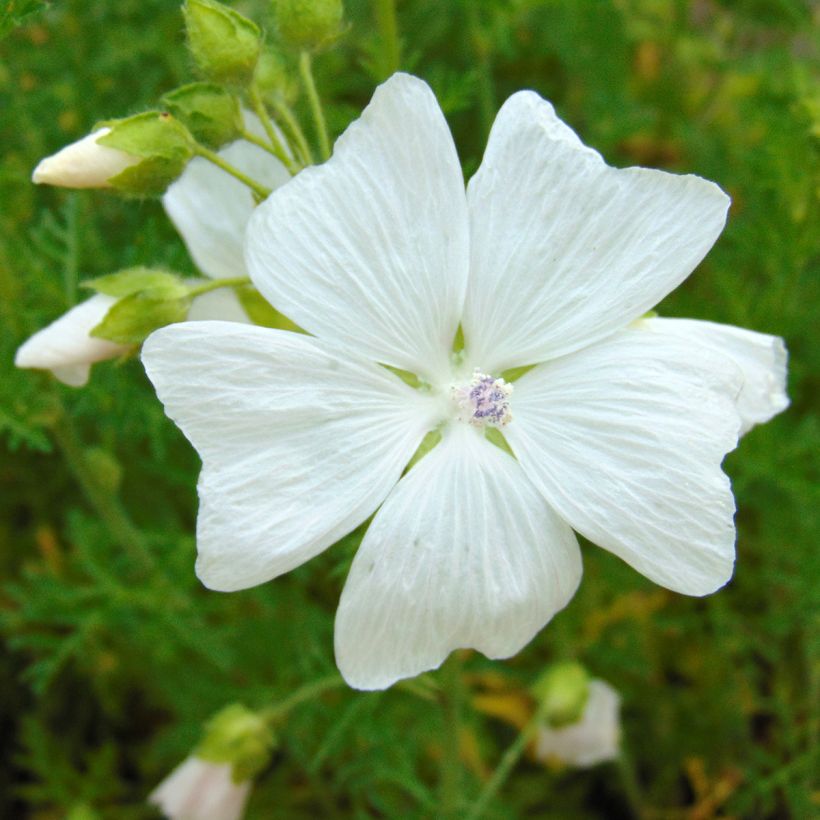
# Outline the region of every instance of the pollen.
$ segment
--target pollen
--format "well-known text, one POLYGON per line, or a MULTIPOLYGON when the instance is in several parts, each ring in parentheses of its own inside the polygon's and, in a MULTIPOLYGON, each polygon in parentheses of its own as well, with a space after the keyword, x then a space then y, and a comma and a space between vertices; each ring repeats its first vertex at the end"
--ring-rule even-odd
POLYGON ((503 427, 512 420, 510 397, 513 391, 513 385, 508 383, 502 378, 495 378, 476 369, 470 382, 465 385, 451 387, 452 398, 456 407, 458 419, 475 426, 503 427))

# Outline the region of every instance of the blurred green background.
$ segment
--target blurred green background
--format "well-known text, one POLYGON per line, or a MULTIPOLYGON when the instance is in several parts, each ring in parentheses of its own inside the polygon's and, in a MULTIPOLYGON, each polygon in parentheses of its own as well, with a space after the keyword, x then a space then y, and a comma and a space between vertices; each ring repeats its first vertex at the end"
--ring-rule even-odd
MULTIPOLYGON (((526 757, 490 809, 491 818, 808 818, 820 814, 817 747, 820 694, 820 580, 818 368, 818 140, 820 129, 816 4, 794 0, 403 0, 398 3, 400 66, 429 80, 445 108, 468 175, 476 168, 494 112, 509 93, 528 86, 549 99, 582 137, 615 165, 637 164, 695 173, 718 182, 734 198, 728 228, 694 276, 662 305, 661 312, 736 324, 786 337, 791 354, 789 412, 749 434, 726 463, 739 502, 737 574, 727 588, 707 599, 690 599, 656 588, 603 550, 585 548, 585 578, 573 603, 514 660, 493 664, 472 653, 466 660, 467 683, 515 690, 529 685, 549 661, 574 657, 623 693, 625 763, 584 771, 550 771, 526 757)), ((234 699, 260 707, 333 670, 332 620, 356 536, 295 572, 261 588, 229 595, 206 592, 193 575, 196 456, 162 411, 137 361, 97 365, 88 388, 76 391, 11 363, 22 340, 83 297, 77 282, 133 264, 163 265, 193 273, 185 251, 156 201, 124 201, 108 194, 35 188, 28 179, 38 159, 86 133, 96 120, 152 108, 161 94, 192 77, 177 3, 160 0, 64 0, 52 3, 0 1, 0 261, 0 435, 0 818, 156 818, 143 801, 150 789, 189 752, 206 717, 234 699)), ((250 803, 249 818, 434 817, 443 719, 438 705, 398 688, 374 695, 340 690, 294 711, 279 733, 279 750, 250 803)), ((397 60, 378 17, 385 3, 348 0, 345 38, 314 62, 334 135, 355 117, 397 60)), ((463 733, 463 796, 473 800, 516 731, 510 725, 468 708, 463 733)), ((271 9, 261 1, 235 4, 271 30, 271 9)))

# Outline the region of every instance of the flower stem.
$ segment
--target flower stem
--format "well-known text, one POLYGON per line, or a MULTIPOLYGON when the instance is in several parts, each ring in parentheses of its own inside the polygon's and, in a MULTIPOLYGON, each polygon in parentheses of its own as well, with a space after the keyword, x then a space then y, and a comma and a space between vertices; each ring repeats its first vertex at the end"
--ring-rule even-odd
POLYGON ((381 47, 382 70, 383 80, 399 70, 401 55, 401 45, 398 35, 398 30, 395 0, 373 0, 374 13, 380 37, 381 47))
POLYGON ((312 153, 304 133, 293 111, 284 100, 274 98, 271 103, 275 111, 284 123, 286 128, 290 131, 290 135, 304 165, 311 165, 314 161, 312 153))
POLYGON ((262 124, 271 145, 271 151, 285 166, 293 176, 299 169, 285 149, 275 125, 269 115, 257 86, 252 82, 248 92, 251 105, 262 124))
POLYGON ((288 697, 274 705, 262 710, 260 714, 264 720, 273 724, 285 717, 293 708, 322 694, 327 691, 345 686, 345 682, 338 673, 306 684, 296 690, 288 697))
POLYGON ((88 501, 104 523, 113 537, 128 554, 132 561, 144 572, 156 568, 156 562, 146 546, 141 534, 131 521, 117 497, 100 483, 86 456, 86 448, 69 417, 61 412, 60 418, 51 428, 52 435, 88 501))
POLYGON ((316 87, 312 69, 312 57, 308 51, 302 51, 299 60, 299 69, 308 98, 314 121, 318 139, 321 158, 326 161, 330 156, 330 142, 325 119, 320 99, 316 87))
POLYGON ((503 785, 520 759, 529 743, 532 739, 544 717, 544 708, 537 709, 526 725, 521 730, 515 740, 506 750, 493 774, 484 787, 481 793, 466 816, 466 820, 478 820, 486 810, 488 804, 503 785))
POLYGON ((217 153, 197 143, 194 149, 195 153, 211 162, 247 186, 260 198, 265 199, 271 193, 270 189, 263 186, 226 161, 217 153))
POLYGON ((189 295, 194 297, 204 293, 225 287, 237 287, 251 283, 249 277, 233 277, 227 278, 215 279, 193 287, 189 291, 189 295))
POLYGON ((442 669, 442 690, 441 694, 444 728, 444 753, 442 763, 440 791, 441 818, 460 818, 462 775, 460 749, 460 737, 463 693, 462 688, 462 662, 458 652, 454 652, 442 669))

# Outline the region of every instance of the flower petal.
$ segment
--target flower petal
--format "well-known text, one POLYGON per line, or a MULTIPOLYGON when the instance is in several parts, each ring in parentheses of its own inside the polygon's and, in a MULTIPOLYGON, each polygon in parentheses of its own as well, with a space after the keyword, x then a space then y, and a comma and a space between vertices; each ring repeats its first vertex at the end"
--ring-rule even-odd
POLYGON ((128 347, 102 339, 90 336, 90 331, 102 321, 115 299, 104 294, 97 294, 72 308, 53 322, 36 333, 20 346, 15 357, 15 366, 24 368, 50 369, 58 379, 71 386, 79 387, 87 383, 91 364, 121 355, 128 347))
POLYGON ((737 398, 737 409, 742 421, 741 434, 745 434, 753 427, 769 420, 787 408, 790 402, 786 392, 788 353, 782 338, 733 326, 703 321, 654 317, 642 321, 643 325, 657 333, 674 335, 695 345, 702 345, 730 357, 742 371, 744 379, 742 388, 737 398))
POLYGON ((323 165, 301 171, 289 184, 275 192, 256 210, 248 230, 247 265, 256 287, 279 310, 312 334, 353 347, 369 358, 435 379, 448 372, 450 351, 459 320, 467 274, 468 256, 466 202, 460 166, 449 130, 430 88, 418 78, 398 74, 379 87, 362 115, 336 143, 333 157, 323 165))
MULTIPOLYGON (((167 213, 185 242, 191 256, 199 269, 212 279, 240 276, 246 272, 243 252, 245 231, 255 205, 251 191, 243 184, 204 158, 196 157, 188 165, 179 179, 171 185, 163 197, 163 203, 167 213)), ((218 152, 227 161, 265 186, 275 190, 290 179, 290 175, 280 161, 262 149, 241 139, 218 152)))
POLYGON ((387 499, 370 526, 355 558, 342 595, 336 621, 336 660, 343 675, 352 687, 375 690, 439 666, 453 649, 472 646, 492 658, 509 657, 521 649, 574 594, 581 576, 580 552, 573 533, 549 508, 512 458, 466 425, 456 425, 445 434, 445 439, 408 472, 387 499))
POLYGON ((431 423, 431 409, 424 397, 382 368, 364 361, 341 357, 332 346, 304 335, 227 322, 203 322, 174 324, 152 334, 143 347, 143 361, 169 416, 178 424, 202 456, 203 468, 199 483, 200 507, 197 529, 199 578, 210 588, 229 591, 264 583, 310 559, 366 519, 389 492, 431 423))
POLYGON ((729 581, 734 563, 734 502, 729 481, 719 467, 724 455, 736 445, 739 421, 734 405, 743 377, 731 360, 705 348, 694 348, 677 338, 632 328, 594 346, 537 367, 516 382, 513 404, 514 420, 504 432, 524 470, 552 507, 579 533, 617 555, 653 581, 677 592, 694 595, 708 594, 729 581))
POLYGON ((462 322, 471 362, 488 372, 549 360, 581 348, 619 330, 651 308, 688 276, 713 245, 724 225, 729 199, 716 185, 693 175, 682 176, 641 168, 615 169, 606 165, 598 153, 582 145, 576 135, 558 119, 551 105, 532 92, 515 93, 502 107, 493 127, 482 165, 468 185, 471 240, 470 279, 462 322))

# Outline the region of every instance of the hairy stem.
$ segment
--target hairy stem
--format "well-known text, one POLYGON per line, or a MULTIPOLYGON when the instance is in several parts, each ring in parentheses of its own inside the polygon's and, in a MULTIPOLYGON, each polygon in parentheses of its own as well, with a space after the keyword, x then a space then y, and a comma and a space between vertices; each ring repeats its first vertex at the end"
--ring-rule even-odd
POLYGON ((268 723, 275 723, 287 715, 293 708, 330 690, 346 686, 345 682, 338 673, 309 683, 297 689, 288 697, 276 704, 261 711, 261 715, 268 723))
POLYGON ((279 134, 268 112, 258 88, 252 83, 248 92, 251 105, 262 124, 270 143, 271 152, 281 161, 292 175, 298 172, 299 168, 285 149, 279 134))
POLYGON ((382 78, 385 79, 394 73, 399 69, 401 57, 401 44, 399 39, 395 0, 373 0, 373 6, 376 24, 380 37, 381 51, 380 55, 381 61, 382 78))
POLYGON ((284 100, 276 98, 271 101, 275 112, 281 120, 285 127, 290 132, 291 144, 294 145, 304 165, 310 165, 314 163, 313 155, 307 140, 298 120, 290 107, 284 100))
POLYGON ((312 58, 310 52, 304 51, 300 54, 299 68, 315 124, 320 151, 321 158, 326 161, 330 156, 330 142, 325 119, 320 99, 316 87, 312 69, 312 58))
POLYGON ((189 295, 193 297, 221 288, 228 287, 232 288, 244 285, 250 284, 250 278, 245 276, 243 277, 235 277, 210 280, 194 287, 189 290, 189 295))
POLYGON ((223 159, 220 155, 204 146, 197 144, 195 148, 195 153, 211 162, 247 186, 261 199, 265 199, 271 192, 271 190, 260 184, 223 159))
POLYGON ((519 733, 515 740, 506 750, 493 774, 484 787, 481 793, 466 816, 466 820, 478 820, 486 810, 489 803, 501 788, 520 759, 544 718, 543 708, 539 708, 519 733))

